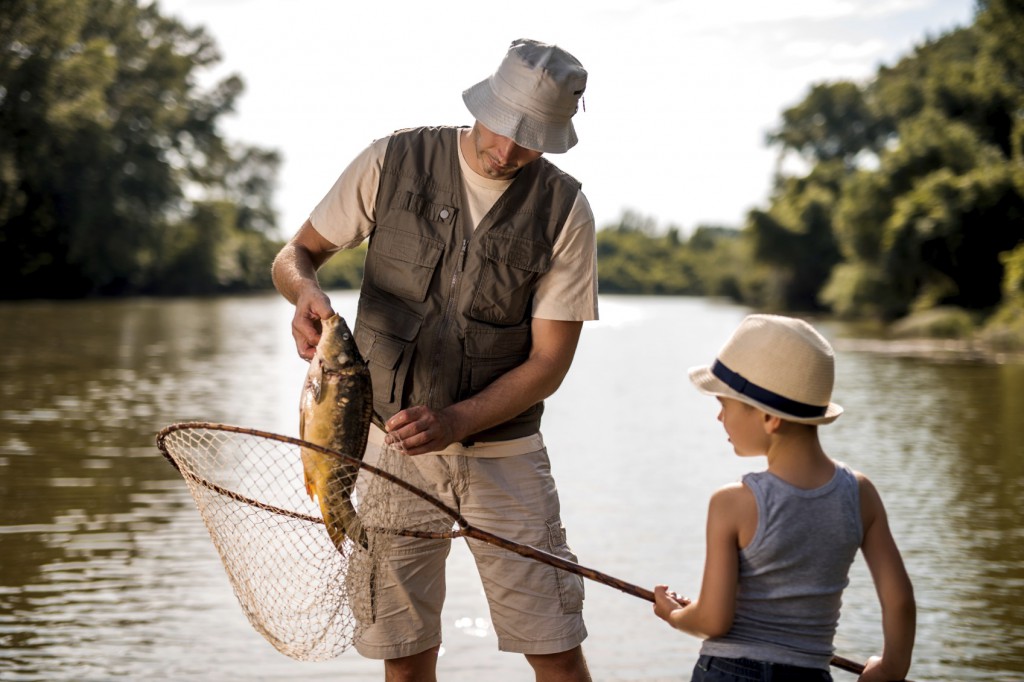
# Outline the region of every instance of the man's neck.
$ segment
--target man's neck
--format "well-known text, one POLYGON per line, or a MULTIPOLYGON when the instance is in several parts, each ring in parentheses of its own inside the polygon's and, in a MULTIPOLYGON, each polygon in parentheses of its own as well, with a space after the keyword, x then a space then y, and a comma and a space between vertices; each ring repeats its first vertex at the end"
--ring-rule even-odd
POLYGON ((470 169, 479 176, 486 178, 480 165, 479 159, 475 151, 475 147, 472 138, 472 128, 467 128, 459 130, 459 144, 462 155, 470 169))

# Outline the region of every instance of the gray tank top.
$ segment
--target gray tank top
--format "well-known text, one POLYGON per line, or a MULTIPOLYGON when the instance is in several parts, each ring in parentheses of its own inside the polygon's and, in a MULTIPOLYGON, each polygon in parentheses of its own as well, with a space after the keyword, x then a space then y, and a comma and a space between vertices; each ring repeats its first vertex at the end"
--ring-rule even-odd
POLYGON ((802 490, 765 471, 747 474, 741 480, 754 493, 758 510, 757 529, 749 545, 739 552, 739 584, 735 617, 730 631, 722 637, 705 640, 700 654, 730 658, 745 658, 827 670, 834 650, 833 639, 839 618, 842 591, 847 586, 849 569, 861 544, 863 532, 860 512, 858 483, 852 471, 842 463, 836 463, 836 472, 831 481, 818 489, 802 490))

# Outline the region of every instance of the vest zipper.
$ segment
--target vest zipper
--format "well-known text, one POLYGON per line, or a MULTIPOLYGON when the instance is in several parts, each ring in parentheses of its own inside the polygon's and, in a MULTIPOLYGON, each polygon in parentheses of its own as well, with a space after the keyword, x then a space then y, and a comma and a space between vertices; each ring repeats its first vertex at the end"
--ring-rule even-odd
POLYGON ((452 274, 447 301, 441 323, 438 325, 435 340, 435 350, 431 367, 429 387, 427 397, 427 405, 433 408, 433 399, 440 370, 443 363, 446 335, 454 317, 461 275, 464 270, 468 248, 468 239, 464 238, 461 245, 458 264, 452 274))

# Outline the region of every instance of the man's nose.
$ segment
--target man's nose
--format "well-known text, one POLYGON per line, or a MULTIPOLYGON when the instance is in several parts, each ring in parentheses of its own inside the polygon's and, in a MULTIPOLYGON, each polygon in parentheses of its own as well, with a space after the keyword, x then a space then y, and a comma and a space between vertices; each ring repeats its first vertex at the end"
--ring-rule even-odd
POLYGON ((510 138, 502 136, 498 141, 496 146, 496 150, 499 160, 502 164, 506 164, 513 156, 518 148, 515 142, 510 138))

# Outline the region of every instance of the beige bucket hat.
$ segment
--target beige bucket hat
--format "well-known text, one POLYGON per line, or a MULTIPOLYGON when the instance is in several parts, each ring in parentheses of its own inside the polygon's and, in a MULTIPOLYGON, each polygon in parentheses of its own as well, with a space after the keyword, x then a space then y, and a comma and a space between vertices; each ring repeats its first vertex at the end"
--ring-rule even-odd
POLYGON ((827 340, 809 324, 802 320, 785 316, 755 314, 746 317, 723 347, 712 365, 689 368, 689 377, 696 387, 706 394, 737 399, 786 420, 807 424, 828 424, 840 416, 844 408, 830 401, 834 383, 834 352, 827 340))
POLYGON ((558 46, 527 39, 513 41, 503 61, 492 75, 463 92, 463 101, 476 120, 495 133, 513 139, 520 147, 548 153, 563 153, 575 145, 578 139, 571 120, 577 110, 578 102, 586 87, 587 73, 578 60, 558 46))

